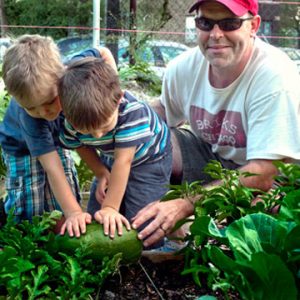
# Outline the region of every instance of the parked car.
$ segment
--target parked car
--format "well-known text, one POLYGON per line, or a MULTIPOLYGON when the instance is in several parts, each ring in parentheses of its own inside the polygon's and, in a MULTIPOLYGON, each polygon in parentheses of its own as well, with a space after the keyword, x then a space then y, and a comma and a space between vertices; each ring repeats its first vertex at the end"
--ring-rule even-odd
MULTIPOLYGON (((177 42, 161 40, 151 40, 141 47, 142 48, 137 49, 135 54, 137 58, 148 63, 153 71, 160 77, 162 78, 166 67, 169 62, 177 56, 190 48, 183 44, 177 42)), ((128 65, 129 63, 129 53, 128 51, 129 47, 128 43, 124 42, 119 45, 118 56, 118 60, 119 66, 128 65)))
POLYGON ((297 65, 297 67, 300 74, 300 49, 294 48, 284 47, 280 47, 280 49, 284 51, 297 65))
MULTIPOLYGON (((183 52, 189 49, 189 47, 183 44, 176 42, 161 40, 152 40, 145 43, 141 48, 137 49, 135 54, 137 58, 148 63, 149 63, 151 69, 160 77, 162 77, 165 69, 170 60, 171 60, 183 52)), ((58 41, 57 44, 59 48, 64 62, 68 61, 70 58, 83 50, 92 46, 92 37, 73 37, 64 39, 58 41)), ((119 67, 129 64, 129 43, 125 40, 119 41, 118 59, 118 63, 119 67)), ((100 45, 104 45, 101 42, 100 45)))
POLYGON ((93 38, 84 36, 84 37, 79 36, 77 37, 73 37, 65 38, 61 39, 56 42, 61 54, 61 56, 64 62, 68 61, 72 56, 83 50, 87 48, 92 47, 92 39, 93 38))

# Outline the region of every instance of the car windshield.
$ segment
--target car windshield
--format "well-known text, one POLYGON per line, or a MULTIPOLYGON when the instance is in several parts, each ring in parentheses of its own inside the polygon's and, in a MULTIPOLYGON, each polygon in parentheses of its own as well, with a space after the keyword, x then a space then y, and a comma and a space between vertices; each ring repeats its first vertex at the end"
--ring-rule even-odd
POLYGON ((83 38, 77 37, 79 38, 74 38, 62 40, 57 43, 58 46, 62 55, 71 55, 83 50, 92 46, 92 38, 83 38))
POLYGON ((183 52, 187 50, 186 49, 177 47, 169 46, 161 46, 160 49, 162 55, 164 60, 165 64, 169 63, 170 61, 183 52))
MULTIPOLYGON (((141 48, 136 50, 135 54, 137 58, 148 63, 150 63, 154 64, 155 62, 155 58, 153 53, 149 47, 143 47, 141 48)), ((118 59, 120 64, 127 63, 129 63, 129 51, 128 47, 123 47, 119 49, 118 54, 118 59)))

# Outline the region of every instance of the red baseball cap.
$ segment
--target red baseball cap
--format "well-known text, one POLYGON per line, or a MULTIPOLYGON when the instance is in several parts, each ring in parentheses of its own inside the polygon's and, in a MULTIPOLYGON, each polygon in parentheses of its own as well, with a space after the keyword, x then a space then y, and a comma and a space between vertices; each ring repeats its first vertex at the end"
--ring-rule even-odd
MULTIPOLYGON (((213 0, 220 3, 227 7, 231 12, 237 16, 242 16, 248 12, 249 12, 254 15, 258 15, 258 1, 256 0, 213 0)), ((201 5, 202 4, 208 0, 197 0, 192 6, 189 11, 189 13, 193 12, 193 11, 198 9, 201 5)))

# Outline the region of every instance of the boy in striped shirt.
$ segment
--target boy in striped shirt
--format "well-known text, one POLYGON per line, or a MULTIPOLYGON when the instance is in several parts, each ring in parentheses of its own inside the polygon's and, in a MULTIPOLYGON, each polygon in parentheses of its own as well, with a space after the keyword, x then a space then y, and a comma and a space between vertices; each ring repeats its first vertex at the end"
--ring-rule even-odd
POLYGON ((129 231, 130 227, 130 221, 141 208, 152 202, 162 198, 167 191, 172 168, 172 151, 170 141, 170 133, 168 127, 152 109, 145 103, 137 100, 127 92, 124 93, 121 89, 117 73, 100 58, 86 58, 69 65, 67 70, 60 80, 58 91, 63 111, 66 119, 64 129, 60 135, 60 140, 66 147, 77 150, 80 155, 94 173, 96 178, 92 186, 91 195, 88 206, 88 212, 94 215, 95 219, 104 225, 104 233, 113 238, 116 232, 121 236, 123 223, 129 231))

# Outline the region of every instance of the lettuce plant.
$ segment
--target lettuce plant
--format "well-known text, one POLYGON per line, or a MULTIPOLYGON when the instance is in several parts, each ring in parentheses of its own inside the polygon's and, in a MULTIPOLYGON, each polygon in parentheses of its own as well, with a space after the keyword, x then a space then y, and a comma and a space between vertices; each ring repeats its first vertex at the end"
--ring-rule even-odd
MULTIPOLYGON (((205 283, 213 290, 217 290, 223 293, 225 299, 229 299, 229 291, 237 294, 240 299, 250 300, 283 299, 295 300, 300 298, 300 176, 300 169, 299 165, 276 163, 280 174, 275 178, 279 186, 268 193, 259 194, 257 190, 252 190, 242 186, 239 182, 239 175, 249 176, 253 174, 242 174, 234 170, 224 170, 218 162, 211 162, 206 169, 213 179, 221 180, 222 184, 207 190, 199 182, 188 185, 176 186, 168 195, 168 200, 179 196, 184 197, 191 195, 201 194, 195 205, 194 219, 188 219, 191 223, 190 233, 187 237, 188 245, 184 250, 186 257, 186 263, 182 275, 190 274, 198 285, 205 283), (266 201, 255 206, 251 205, 252 198, 259 197, 266 201), (275 214, 270 213, 275 205, 280 205, 279 213, 275 214)), ((209 295, 198 298, 201 299, 213 299, 209 295)))

